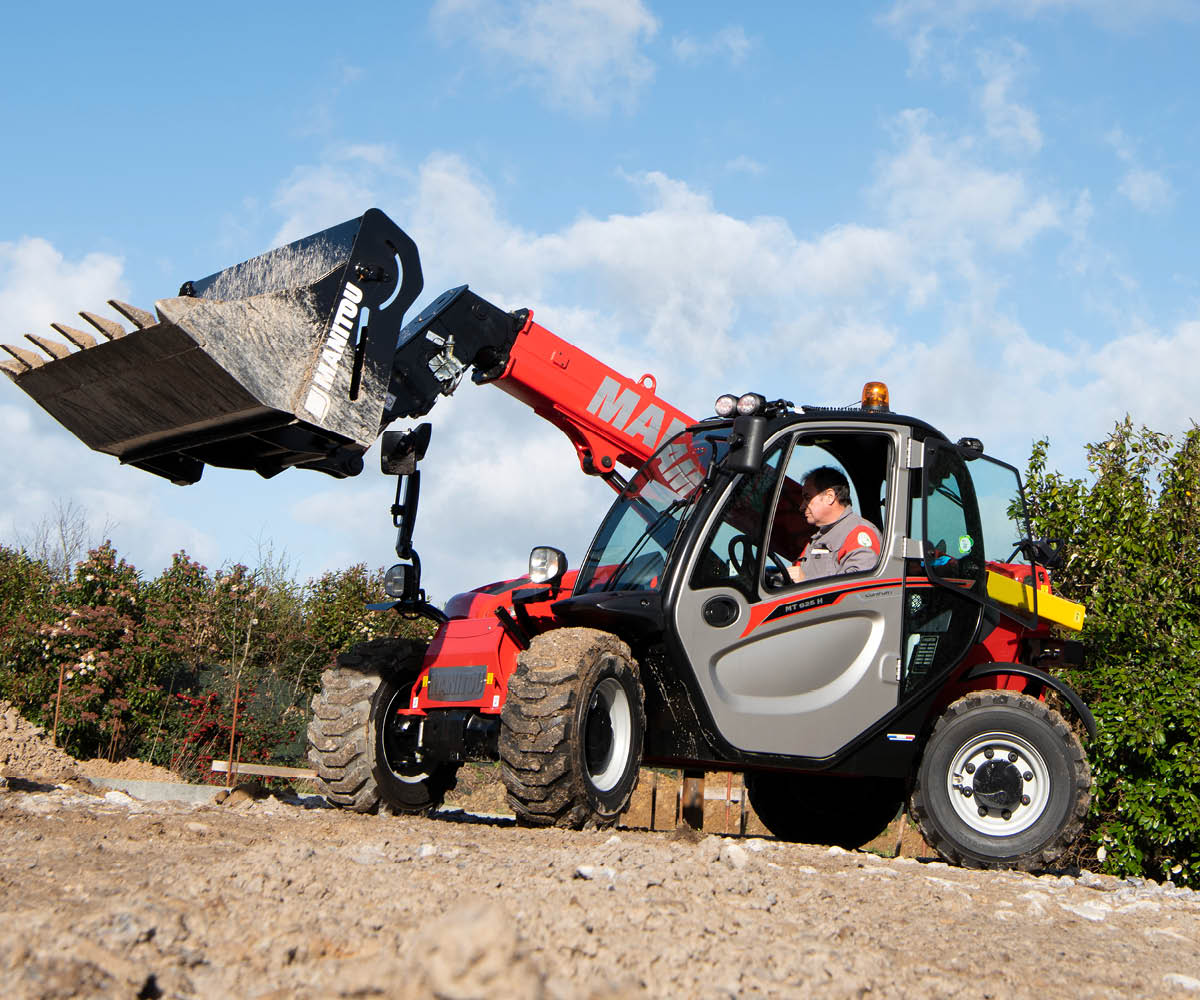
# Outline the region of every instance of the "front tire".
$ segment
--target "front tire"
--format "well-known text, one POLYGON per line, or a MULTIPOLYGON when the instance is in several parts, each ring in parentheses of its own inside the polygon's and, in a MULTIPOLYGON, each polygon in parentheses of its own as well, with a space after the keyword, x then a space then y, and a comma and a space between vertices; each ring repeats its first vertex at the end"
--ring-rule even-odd
POLYGON ((359 812, 375 812, 382 805, 401 813, 423 814, 439 806, 456 781, 457 765, 423 760, 415 744, 416 730, 395 712, 405 702, 421 667, 426 644, 405 639, 383 638, 359 644, 337 657, 336 662, 323 672, 321 689, 312 699, 313 716, 308 728, 309 759, 318 773, 318 785, 330 803, 359 812))
POLYGON ((969 867, 1041 870, 1054 861, 1078 836, 1090 803, 1091 772, 1081 744, 1060 715, 1032 696, 1006 691, 979 691, 967 695, 947 707, 925 748, 911 800, 911 811, 926 841, 948 861, 969 867))
POLYGON ((517 668, 509 682, 499 745, 502 777, 518 820, 526 824, 575 828, 612 826, 626 809, 638 780, 645 729, 644 696, 636 664, 627 645, 613 635, 589 628, 559 629, 533 638, 530 647, 519 656, 517 668))

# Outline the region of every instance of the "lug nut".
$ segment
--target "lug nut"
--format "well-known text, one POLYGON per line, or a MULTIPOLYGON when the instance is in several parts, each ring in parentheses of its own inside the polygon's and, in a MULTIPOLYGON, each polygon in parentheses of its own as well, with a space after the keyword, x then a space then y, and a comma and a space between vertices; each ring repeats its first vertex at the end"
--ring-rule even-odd
POLYGON ((1008 757, 1009 762, 1014 763, 1018 760, 1018 756, 1016 752, 1010 751, 1008 757))
POLYGON ((986 817, 988 814, 988 808, 980 806, 978 810, 979 815, 982 817, 986 817))
POLYGON ((1021 795, 1021 804, 1026 806, 1030 804, 1031 800, 1029 795, 1021 795))
POLYGON ((971 774, 975 773, 976 768, 973 763, 967 763, 965 767, 966 773, 971 774))
POLYGON ((963 786, 961 790, 964 797, 970 798, 973 793, 973 789, 969 786, 963 786))
POLYGON ((1022 776, 1023 780, 1026 782, 1032 781, 1034 777, 1033 772, 1026 770, 1022 776))
POLYGON ((1004 820, 1009 820, 1011 817, 1011 811, 1007 809, 1003 809, 1001 815, 1004 820))
POLYGON ((991 748, 987 748, 984 752, 984 757, 990 760, 994 757, 994 750, 991 748))

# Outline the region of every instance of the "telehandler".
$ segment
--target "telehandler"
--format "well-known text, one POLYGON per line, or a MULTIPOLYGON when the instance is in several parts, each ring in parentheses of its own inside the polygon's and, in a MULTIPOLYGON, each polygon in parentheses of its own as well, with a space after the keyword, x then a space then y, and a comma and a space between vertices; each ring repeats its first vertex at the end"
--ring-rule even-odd
MULTIPOLYGON (((1078 733, 1095 733, 1092 713, 1051 668, 1082 664, 1081 647, 1051 628, 1080 629, 1084 609, 1051 593, 1055 545, 1030 536, 1018 470, 987 455, 974 437, 949 438, 919 418, 892 411, 884 384, 867 383, 860 403, 849 407, 801 406, 751 393, 721 395, 713 416, 697 420, 660 398, 652 375, 630 380, 535 322, 530 310, 503 310, 460 285, 403 324, 423 285, 417 246, 387 216, 374 208, 361 216, 184 286, 150 313, 114 300, 109 304, 136 329, 94 313, 80 314, 94 332, 53 323, 62 340, 27 335, 39 352, 6 344, 5 372, 38 403, 89 446, 181 485, 198 481, 206 464, 254 470, 267 478, 292 467, 351 477, 380 433, 382 472, 396 476, 397 564, 386 573, 387 609, 436 621, 432 642, 374 639, 343 653, 323 675, 309 730, 310 758, 331 801, 357 811, 427 812, 440 804, 464 760, 499 760, 510 803, 522 823, 576 827, 612 825, 626 809, 643 765, 743 772, 752 806, 779 838, 857 846, 879 834, 907 800, 925 838, 946 860, 970 866, 1039 869, 1058 857, 1079 833, 1090 799, 1090 770, 1078 733), (566 433, 584 473, 605 479, 617 495, 577 570, 552 546, 534 548, 527 575, 457 594, 439 610, 426 599, 413 537, 423 459, 433 427, 418 421, 467 377, 509 392, 566 433), (809 541, 803 483, 815 467, 844 474, 854 506, 880 540, 872 568, 795 582, 789 572, 809 541)), ((544 502, 530 469, 530 511, 544 502)))

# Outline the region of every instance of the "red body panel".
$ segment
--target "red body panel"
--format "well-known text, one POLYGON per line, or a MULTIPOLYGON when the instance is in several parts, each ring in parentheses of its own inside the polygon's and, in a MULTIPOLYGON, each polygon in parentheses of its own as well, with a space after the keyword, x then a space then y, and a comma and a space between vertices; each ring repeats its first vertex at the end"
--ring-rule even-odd
MULTIPOLYGON (((498 607, 513 611, 513 592, 534 586, 527 575, 457 595, 447 602, 446 611, 451 620, 442 625, 429 645, 407 709, 398 714, 419 715, 432 708, 476 709, 486 714, 499 714, 503 705, 509 679, 515 668, 520 647, 495 614, 498 607), (428 677, 431 667, 486 666, 488 678, 482 697, 475 701, 440 702, 428 697, 428 677)), ((550 627, 555 619, 550 609, 551 603, 572 589, 577 571, 566 573, 558 589, 552 593, 547 589, 547 599, 525 604, 525 612, 537 626, 550 627)))
POLYGON ((695 423, 692 417, 656 396, 656 381, 650 374, 633 381, 533 321, 531 317, 513 344, 506 369, 493 384, 531 407, 536 413, 562 430, 575 446, 583 472, 607 476, 619 464, 638 469, 667 437, 695 423))

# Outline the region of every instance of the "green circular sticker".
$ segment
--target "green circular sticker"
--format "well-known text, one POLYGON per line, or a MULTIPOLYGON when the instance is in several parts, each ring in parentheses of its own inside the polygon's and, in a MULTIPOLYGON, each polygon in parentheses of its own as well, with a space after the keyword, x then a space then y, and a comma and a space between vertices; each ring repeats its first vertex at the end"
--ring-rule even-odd
POLYGON ((973 539, 968 535, 961 535, 958 540, 958 550, 961 556, 970 552, 973 547, 973 539))

